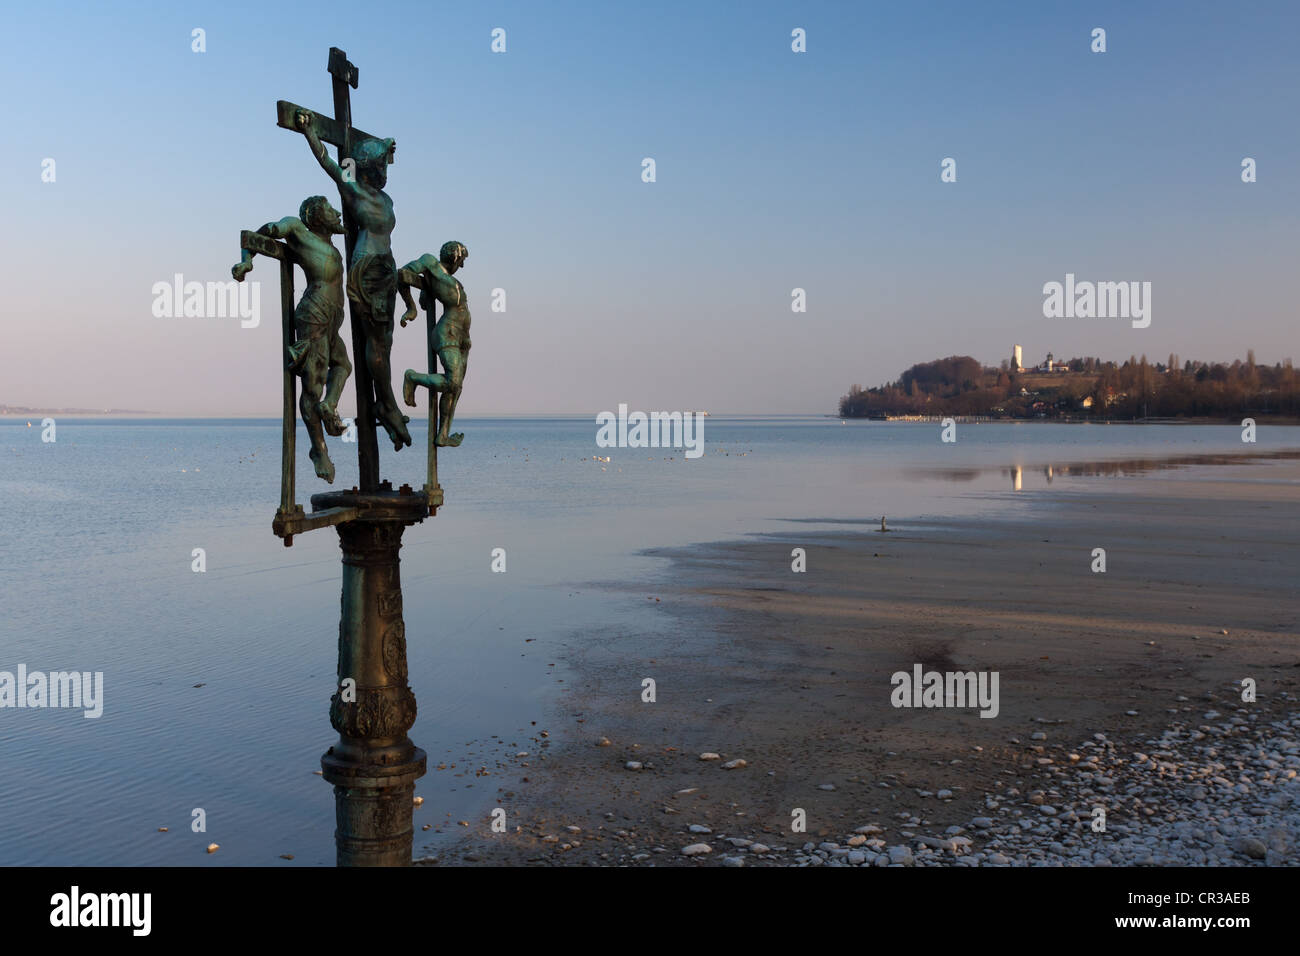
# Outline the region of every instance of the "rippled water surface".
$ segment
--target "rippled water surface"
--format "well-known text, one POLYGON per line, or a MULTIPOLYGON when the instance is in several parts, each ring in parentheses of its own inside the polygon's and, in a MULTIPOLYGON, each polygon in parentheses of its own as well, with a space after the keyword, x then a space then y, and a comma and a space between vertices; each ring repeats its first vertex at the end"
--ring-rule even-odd
MULTIPOLYGON (((334 530, 311 531, 286 550, 269 529, 279 496, 279 421, 59 420, 56 443, 42 443, 40 421, 0 420, 0 669, 103 671, 104 711, 98 720, 72 710, 0 709, 0 864, 333 864, 332 789, 313 773, 334 736, 328 721, 339 613, 340 555, 334 530), (207 833, 191 832, 191 811, 206 812, 207 833), (206 573, 191 570, 196 547, 206 554, 206 573)), ((663 564, 640 550, 775 530, 791 519, 947 516, 1006 510, 1048 486, 1098 490, 1105 476, 1141 473, 1157 458, 1181 459, 1167 475, 1190 474, 1228 454, 1280 452, 1300 446, 1297 429, 1261 427, 1257 445, 1243 445, 1236 426, 959 425, 957 443, 941 444, 938 424, 869 423, 817 418, 712 418, 705 421, 705 455, 690 461, 677 449, 598 449, 592 420, 464 420, 465 444, 440 456, 446 505, 437 517, 406 531, 401 561, 412 686, 420 704, 412 738, 429 753, 431 770, 416 789, 427 800, 415 820, 446 830, 489 805, 499 784, 471 771, 524 744, 546 721, 567 673, 556 663, 561 644, 606 630, 656 627, 627 596, 592 582, 648 580, 663 564), (490 572, 491 550, 507 551, 507 574, 490 572), (434 773, 443 760, 470 773, 434 773)), ((423 456, 385 452, 384 475, 397 483, 422 484, 423 456)), ((355 446, 330 439, 341 488, 356 483, 355 446)), ((311 473, 300 428, 299 501, 327 487, 311 473)), ((1266 461, 1231 469, 1241 480, 1269 480, 1266 461)), ((417 851, 438 834, 417 830, 417 851)))

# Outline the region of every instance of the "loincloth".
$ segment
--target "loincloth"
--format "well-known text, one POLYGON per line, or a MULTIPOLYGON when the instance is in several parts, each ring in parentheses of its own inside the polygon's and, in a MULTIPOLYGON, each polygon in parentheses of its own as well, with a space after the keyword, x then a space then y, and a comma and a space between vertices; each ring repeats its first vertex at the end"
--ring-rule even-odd
POLYGON ((365 255, 354 260, 347 273, 347 294, 354 314, 369 323, 392 324, 397 288, 397 275, 395 261, 391 253, 365 255))
POLYGON ((289 348, 285 366, 291 371, 300 372, 311 363, 323 367, 346 362, 346 352, 338 331, 341 319, 341 303, 331 301, 329 296, 312 295, 310 289, 300 301, 294 313, 296 340, 289 348), (339 352, 343 353, 343 359, 338 359, 339 352))
POLYGON ((342 302, 332 301, 328 296, 314 295, 310 288, 298 303, 294 314, 295 326, 299 338, 304 337, 304 333, 314 338, 327 333, 341 325, 342 313, 342 302))

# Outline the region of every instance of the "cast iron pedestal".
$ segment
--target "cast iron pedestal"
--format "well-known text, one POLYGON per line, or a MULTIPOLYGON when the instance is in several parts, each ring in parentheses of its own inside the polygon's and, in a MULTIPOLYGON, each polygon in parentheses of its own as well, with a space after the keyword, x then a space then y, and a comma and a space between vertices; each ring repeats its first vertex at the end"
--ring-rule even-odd
POLYGON ((312 495, 312 509, 357 508, 357 517, 337 525, 343 557, 342 606, 338 647, 338 689, 331 699, 330 718, 340 740, 321 757, 324 778, 335 787, 337 865, 342 866, 409 866, 412 859, 414 782, 426 772, 426 754, 406 736, 416 719, 416 700, 409 686, 398 556, 404 529, 429 515, 427 496, 405 487, 395 493, 386 482, 378 493, 336 492, 312 495))

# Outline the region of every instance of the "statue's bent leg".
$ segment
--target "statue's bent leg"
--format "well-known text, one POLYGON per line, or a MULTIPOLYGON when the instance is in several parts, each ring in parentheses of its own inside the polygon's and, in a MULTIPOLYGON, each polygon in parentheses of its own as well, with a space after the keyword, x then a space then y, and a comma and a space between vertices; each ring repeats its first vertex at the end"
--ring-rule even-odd
POLYGON ((403 385, 403 399, 408 406, 415 406, 415 391, 418 386, 423 386, 433 391, 441 391, 448 386, 448 380, 442 374, 434 373, 421 373, 411 369, 407 369, 404 374, 403 385))

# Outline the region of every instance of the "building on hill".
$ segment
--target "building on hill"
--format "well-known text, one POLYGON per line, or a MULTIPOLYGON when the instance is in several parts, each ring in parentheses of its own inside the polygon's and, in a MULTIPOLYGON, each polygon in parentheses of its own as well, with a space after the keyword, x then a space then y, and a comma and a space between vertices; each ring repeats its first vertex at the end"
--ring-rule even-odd
POLYGON ((1055 362, 1053 353, 1048 352, 1044 363, 1035 370, 1042 372, 1063 372, 1068 371, 1068 362, 1055 362))
POLYGON ((1023 371, 1023 364, 1022 362, 1023 354, 1021 345, 1015 344, 1013 347, 1011 366, 1011 371, 1023 371))

